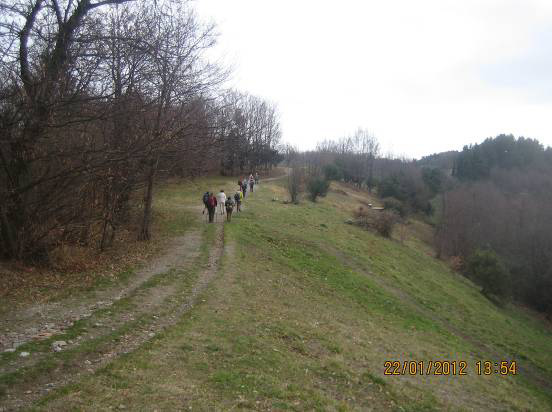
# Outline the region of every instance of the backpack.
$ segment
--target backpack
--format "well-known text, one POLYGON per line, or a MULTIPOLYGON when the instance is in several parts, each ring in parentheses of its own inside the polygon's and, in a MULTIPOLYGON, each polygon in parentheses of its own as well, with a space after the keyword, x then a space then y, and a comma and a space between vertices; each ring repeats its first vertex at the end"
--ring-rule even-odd
POLYGON ((212 207, 212 208, 216 207, 216 198, 214 196, 210 196, 208 200, 208 206, 212 207))
POLYGON ((234 201, 230 198, 229 197, 225 203, 226 209, 231 211, 232 209, 233 211, 234 201))
POLYGON ((206 192, 203 196, 203 203, 206 207, 209 199, 209 192, 206 192))
POLYGON ((234 198, 234 199, 236 202, 240 202, 241 198, 239 193, 235 193, 234 198))

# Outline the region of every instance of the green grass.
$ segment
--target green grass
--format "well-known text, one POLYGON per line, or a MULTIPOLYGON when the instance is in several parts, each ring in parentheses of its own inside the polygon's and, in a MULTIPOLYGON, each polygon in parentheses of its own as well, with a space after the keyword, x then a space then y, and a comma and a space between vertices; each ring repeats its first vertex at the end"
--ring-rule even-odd
MULTIPOLYGON (((216 279, 200 297, 194 309, 184 314, 178 323, 132 353, 118 359, 105 368, 42 400, 36 408, 48 410, 101 410, 125 405, 128 410, 173 409, 226 410, 237 408, 261 410, 411 410, 549 410, 552 405, 549 390, 539 380, 552 382, 552 335, 549 328, 530 313, 510 305, 500 309, 487 301, 473 284, 427 254, 427 246, 413 238, 402 244, 343 223, 355 205, 351 197, 333 192, 315 204, 306 201, 296 206, 271 201, 273 197, 286 198, 280 184, 263 185, 245 202, 245 212, 235 215, 231 224, 225 224, 225 255, 216 279), (455 360, 468 362, 468 376, 384 376, 384 361, 393 360, 455 360), (519 376, 476 376, 476 360, 498 361, 512 357, 521 365, 519 376)), ((200 203, 204 186, 217 190, 227 179, 213 178, 189 184, 167 186, 161 197, 168 210, 178 204, 200 203)), ((214 238, 214 225, 208 225, 202 253, 206 256, 214 238)))

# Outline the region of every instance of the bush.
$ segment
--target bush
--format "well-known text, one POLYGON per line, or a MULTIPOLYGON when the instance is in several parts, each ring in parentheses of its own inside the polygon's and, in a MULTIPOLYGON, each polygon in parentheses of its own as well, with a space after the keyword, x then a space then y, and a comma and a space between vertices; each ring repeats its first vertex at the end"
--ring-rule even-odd
POLYGON ((333 164, 329 164, 323 167, 323 173, 326 180, 331 181, 331 180, 338 181, 342 179, 343 175, 341 170, 337 165, 333 164))
POLYGON ((375 219, 374 226, 376 230, 381 236, 385 237, 390 238, 394 227, 398 221, 397 216, 395 213, 387 211, 381 211, 377 214, 380 215, 375 219))
POLYGON ((382 198, 392 197, 407 204, 412 211, 420 211, 429 215, 433 212, 429 201, 432 196, 432 194, 422 179, 421 174, 413 172, 411 173, 400 172, 389 176, 380 181, 378 187, 378 195, 382 198))
POLYGON ((494 251, 477 249, 466 261, 466 271, 469 277, 471 278, 482 287, 482 293, 489 298, 492 296, 503 297, 507 294, 509 282, 509 273, 494 251))
POLYGON ((390 238, 395 225, 398 221, 398 217, 395 213, 388 211, 383 211, 368 209, 366 209, 361 206, 353 212, 353 216, 357 225, 369 229, 373 229, 379 234, 384 237, 390 238))
POLYGON ((291 170, 288 176, 287 187, 288 191, 290 195, 290 199, 292 203, 297 204, 299 203, 299 195, 302 190, 303 186, 303 171, 300 167, 296 166, 291 168, 291 170))
POLYGON ((329 181, 323 178, 314 176, 310 178, 307 184, 307 190, 309 193, 309 197, 311 201, 315 202, 318 196, 325 197, 329 189, 330 183, 329 181))
POLYGON ((382 199, 383 205, 386 210, 394 211, 395 212, 401 217, 406 217, 408 213, 408 208, 404 203, 393 197, 390 197, 382 199))

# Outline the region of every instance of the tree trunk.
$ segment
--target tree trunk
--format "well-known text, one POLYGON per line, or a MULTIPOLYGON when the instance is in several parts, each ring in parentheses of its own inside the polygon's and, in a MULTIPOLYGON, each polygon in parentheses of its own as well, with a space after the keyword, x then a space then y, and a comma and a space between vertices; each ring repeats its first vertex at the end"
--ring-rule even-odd
POLYGON ((138 239, 141 240, 149 240, 151 236, 150 231, 151 217, 152 211, 153 189, 155 173, 157 165, 157 160, 152 159, 150 162, 150 166, 149 171, 147 178, 147 183, 145 192, 144 197, 144 211, 142 225, 138 239))
POLYGON ((5 245, 7 256, 13 258, 17 253, 17 248, 12 228, 7 218, 4 208, 0 208, 0 226, 1 230, 0 232, 2 236, 4 247, 5 245))

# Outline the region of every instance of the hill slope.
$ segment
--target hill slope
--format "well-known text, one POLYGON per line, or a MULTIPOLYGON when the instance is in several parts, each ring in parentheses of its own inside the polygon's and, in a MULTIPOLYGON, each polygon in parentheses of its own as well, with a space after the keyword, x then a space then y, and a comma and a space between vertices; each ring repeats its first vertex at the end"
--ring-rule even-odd
MULTIPOLYGON (((170 410, 178 409, 227 410, 231 408, 293 410, 549 410, 552 406, 552 332, 534 316, 514 307, 497 308, 482 297, 475 286, 430 256, 427 246, 414 236, 419 230, 410 230, 406 241, 388 240, 343 223, 365 195, 340 186, 316 204, 305 201, 300 205, 286 205, 272 199, 286 197, 281 181, 262 184, 245 202, 245 211, 223 226, 224 252, 213 279, 206 288, 200 290, 192 308, 179 314, 179 319, 133 350, 38 401, 36 408, 47 410, 91 409, 170 410), (424 370, 430 361, 466 361, 465 376, 449 376, 423 375, 385 376, 385 361, 424 361, 424 370), (515 376, 477 375, 477 360, 497 362, 516 359, 519 373, 515 376)), ((161 201, 190 207, 199 200, 206 181, 193 188, 175 184, 165 189, 161 201)), ((204 237, 205 253, 216 244, 220 224, 209 227, 204 237)))

